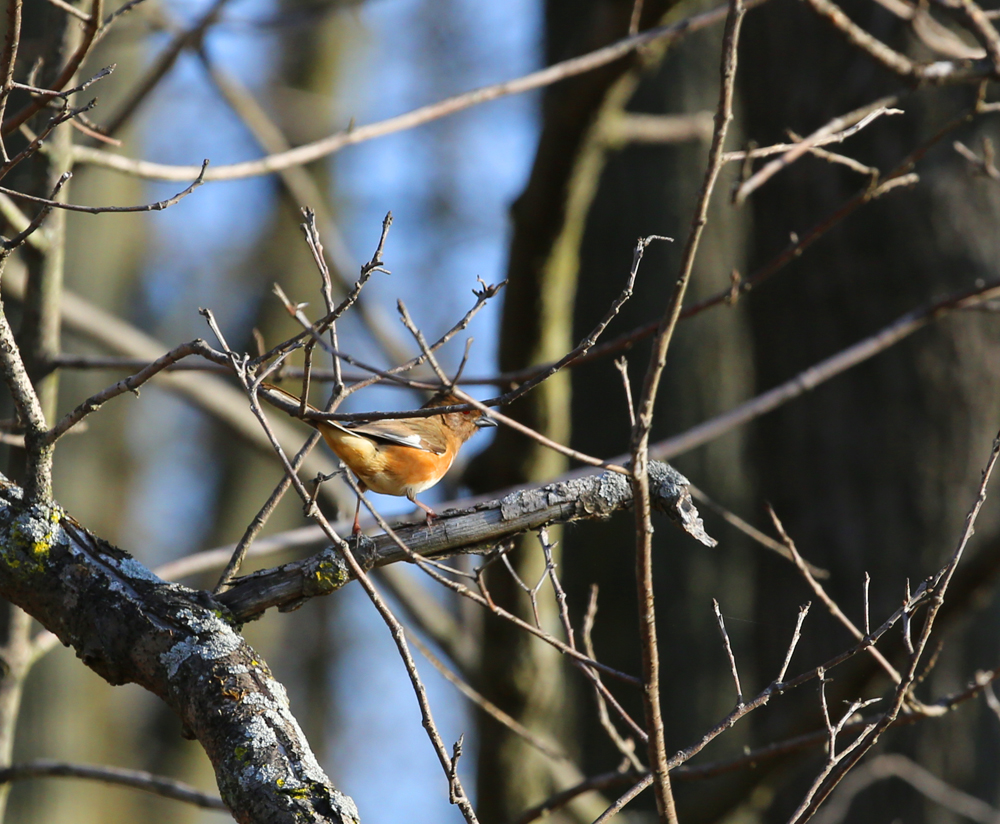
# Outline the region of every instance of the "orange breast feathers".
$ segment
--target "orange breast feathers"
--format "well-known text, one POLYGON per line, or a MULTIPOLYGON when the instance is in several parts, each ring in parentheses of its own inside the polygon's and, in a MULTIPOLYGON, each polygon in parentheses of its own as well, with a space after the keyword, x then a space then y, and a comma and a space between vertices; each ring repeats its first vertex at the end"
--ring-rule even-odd
POLYGON ((383 494, 411 497, 431 487, 445 476, 464 440, 447 436, 435 418, 375 421, 357 428, 338 425, 334 422, 316 422, 316 427, 332 450, 353 472, 368 489, 383 494), (391 425, 406 423, 406 428, 391 425))
MULTIPOLYGON (((415 500, 414 496, 436 484, 447 472, 461 447, 479 428, 496 425, 492 419, 476 410, 420 418, 388 419, 356 424, 343 424, 333 421, 306 420, 309 424, 317 428, 329 446, 357 477, 363 487, 379 493, 406 497, 433 516, 433 512, 425 505, 415 500)), ((461 400, 450 394, 438 394, 422 408, 429 408, 462 404, 461 400)), ((263 389, 298 403, 300 399, 272 385, 264 384, 263 389)))

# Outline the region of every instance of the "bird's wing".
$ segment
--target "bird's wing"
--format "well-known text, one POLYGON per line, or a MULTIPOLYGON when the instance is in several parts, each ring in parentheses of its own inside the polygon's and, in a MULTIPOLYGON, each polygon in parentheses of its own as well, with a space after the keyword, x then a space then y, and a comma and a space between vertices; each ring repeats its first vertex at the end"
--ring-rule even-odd
POLYGON ((434 429, 428 430, 422 424, 426 419, 415 418, 404 420, 386 419, 344 427, 351 432, 369 437, 373 440, 406 446, 440 455, 445 454, 447 448, 442 435, 434 429))
MULTIPOLYGON (((306 420, 311 426, 326 426, 346 433, 360 435, 378 442, 402 445, 441 455, 447 451, 447 446, 437 425, 427 426, 427 419, 415 418, 408 420, 396 420, 388 419, 356 424, 345 424, 330 420, 326 421, 306 420)), ((291 393, 271 384, 264 383, 261 388, 264 394, 270 393, 284 400, 300 404, 301 400, 291 393)), ((322 411, 307 403, 308 410, 315 412, 322 411)))

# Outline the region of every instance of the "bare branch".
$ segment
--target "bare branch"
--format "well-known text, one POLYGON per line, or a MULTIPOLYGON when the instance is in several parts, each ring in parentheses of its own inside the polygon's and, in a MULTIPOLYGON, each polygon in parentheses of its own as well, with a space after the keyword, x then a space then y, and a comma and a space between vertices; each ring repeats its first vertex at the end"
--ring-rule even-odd
MULTIPOLYGON (((1000 434, 994 440, 990 456, 983 472, 977 498, 967 516, 965 528, 956 548, 949 561, 930 581, 930 586, 922 589, 927 593, 928 609, 908 667, 895 691, 890 708, 866 731, 856 741, 857 745, 831 768, 823 779, 807 795, 790 824, 805 824, 846 774, 877 741, 881 735, 896 719, 917 677, 921 657, 926 650, 935 620, 944 602, 944 597, 969 540, 974 532, 975 524, 986 497, 987 486, 1000 453, 1000 434)), ((913 610, 917 592, 901 610, 907 617, 913 610)))
POLYGON ((197 355, 207 358, 218 364, 227 362, 225 357, 200 339, 180 345, 152 363, 140 372, 121 381, 90 397, 61 419, 52 429, 45 433, 45 443, 53 444, 68 431, 91 413, 97 410, 106 402, 127 392, 138 394, 141 386, 168 366, 188 356, 197 355))
MULTIPOLYGON (((4 239, 0 245, 6 250, 12 250, 17 248, 39 229, 50 213, 53 207, 46 204, 36 215, 25 228, 8 240, 4 239)), ((70 172, 64 172, 58 179, 49 197, 54 199, 63 186, 72 176, 70 172)))
MULTIPOLYGON (((572 58, 516 79, 473 90, 380 122, 346 129, 315 142, 254 161, 214 167, 207 176, 208 180, 235 179, 266 174, 313 162, 351 145, 412 128, 493 100, 542 88, 611 63, 632 52, 654 42, 670 43, 725 19, 727 7, 719 7, 668 26, 656 27, 581 56, 572 58)), ((165 180, 184 180, 196 175, 196 168, 138 161, 87 147, 74 146, 75 161, 99 165, 129 174, 165 180)), ((746 7, 751 8, 761 4, 765 0, 751 0, 746 7)))
MULTIPOLYGON (((103 0, 92 0, 89 16, 85 25, 82 42, 63 68, 52 84, 53 90, 61 90, 74 76, 93 45, 102 14, 103 0)), ((5 137, 13 132, 37 113, 51 100, 53 96, 44 94, 39 96, 0 126, 0 136, 5 137)))
POLYGON ((181 781, 143 771, 109 766, 76 764, 45 759, 37 759, 0 769, 0 783, 45 777, 66 777, 86 779, 138 789, 155 795, 180 801, 202 808, 229 811, 227 807, 219 797, 204 793, 181 781))
MULTIPOLYGON (((812 574, 804 560, 799 553, 793 540, 789 537, 776 513, 769 503, 767 508, 772 521, 782 540, 791 555, 793 562, 809 586, 830 612, 851 634, 857 640, 861 640, 868 634, 861 632, 833 600, 812 574)), ((882 653, 872 646, 868 651, 896 684, 900 683, 902 677, 882 653)), ((866 588, 866 629, 868 624, 867 609, 867 585, 866 588)))
POLYGON ((659 817, 668 824, 678 824, 668 769, 664 726, 660 701, 659 667, 652 572, 652 531, 649 476, 649 439, 655 402, 669 347, 678 321, 708 213, 709 202, 723 164, 723 151, 729 125, 732 120, 739 34, 745 10, 743 0, 730 0, 722 46, 721 85, 707 167, 688 236, 682 255, 678 279, 657 331, 631 436, 632 480, 636 529, 636 575, 644 681, 643 701, 649 741, 647 748, 659 817))
MULTIPOLYGON (((22 0, 7 0, 7 26, 3 52, 0 58, 0 69, 3 73, 2 87, 0 85, 0 124, 3 119, 9 94, 13 87, 13 81, 21 33, 22 15, 22 0)), ((0 156, 5 164, 10 161, 3 138, 0 135, 0 156)))
POLYGON ((132 206, 88 206, 66 203, 30 195, 0 186, 0 192, 10 197, 44 205, 48 207, 91 214, 161 211, 177 203, 188 195, 205 182, 205 171, 208 167, 209 162, 207 158, 203 163, 197 178, 186 188, 169 199, 148 204, 132 206))
POLYGON ((650 446, 650 455, 656 459, 667 460, 711 441, 734 428, 775 409, 792 399, 801 395, 833 377, 887 349, 926 325, 954 311, 970 308, 1000 296, 1000 280, 994 280, 982 286, 948 297, 906 314, 893 323, 871 336, 804 371, 787 382, 764 393, 681 434, 650 446))
POLYGON ((720 633, 722 637, 729 662, 736 689, 737 701, 736 699, 737 706, 743 705, 743 694, 734 655, 727 630, 726 629, 723 617, 717 600, 713 598, 713 606, 720 633))
POLYGON ((815 147, 821 140, 839 132, 844 132, 844 137, 850 136, 846 132, 853 128, 852 135, 883 115, 902 114, 902 110, 890 108, 899 97, 891 95, 859 108, 846 115, 835 118, 793 146, 779 158, 770 162, 740 186, 733 198, 736 205, 741 205, 751 193, 762 185, 775 174, 791 164, 815 147))

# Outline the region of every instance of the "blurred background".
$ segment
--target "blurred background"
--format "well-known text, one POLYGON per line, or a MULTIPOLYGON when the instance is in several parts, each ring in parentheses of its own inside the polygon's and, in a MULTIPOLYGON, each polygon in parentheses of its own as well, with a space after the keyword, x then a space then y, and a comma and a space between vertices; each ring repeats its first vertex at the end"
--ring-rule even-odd
MULTIPOLYGON (((353 147, 287 175, 208 183, 164 213, 67 217, 66 289, 169 347, 209 333, 197 309, 211 307, 233 348, 253 351, 255 328, 269 347, 298 330, 270 289, 275 281, 314 318, 323 311, 318 279, 300 230, 300 205, 317 209, 327 251, 345 283, 372 254, 386 211, 395 216, 383 257, 392 275, 376 274, 364 291, 364 307, 340 325, 341 347, 363 361, 388 366, 418 352, 395 315, 400 298, 429 338, 438 337, 473 304, 477 279, 510 284, 471 324, 470 378, 557 359, 594 326, 623 286, 637 237, 655 233, 679 239, 649 248, 632 298, 607 334, 612 337, 659 317, 670 293, 702 176, 717 95, 721 24, 538 92, 514 96, 353 147), (636 114, 680 116, 681 132, 643 138, 628 128, 636 114)), ((384 118, 585 52, 628 34, 632 0, 229 0, 146 0, 115 25, 81 73, 117 63, 90 117, 123 143, 119 150, 77 133, 75 142, 166 164, 233 163, 384 118), (145 96, 135 91, 161 68, 162 77, 145 96)), ((873 623, 899 606, 905 582, 925 579, 953 551, 1000 420, 1000 319, 987 311, 952 316, 783 408, 677 459, 676 466, 713 499, 770 533, 763 504, 771 502, 806 559, 829 571, 829 592, 860 623, 864 574, 870 573, 873 623)), ((660 395, 654 440, 677 433, 782 382, 929 301, 998 276, 1000 193, 994 180, 973 177, 947 138, 919 160, 920 182, 864 205, 758 290, 681 324, 660 395)), ((151 567, 237 540, 282 475, 277 461, 170 381, 155 382, 90 416, 87 431, 63 440, 56 459, 55 497, 81 522, 151 567)), ((459 822, 390 636, 359 588, 350 586, 290 614, 269 613, 244 631, 290 693, 292 708, 335 786, 355 799, 365 824, 459 822)), ((419 661, 444 740, 466 736, 463 776, 485 824, 514 824, 525 809, 587 775, 613 771, 622 759, 599 726, 587 682, 550 649, 450 598, 404 570, 453 620, 451 644, 432 645, 480 691, 530 728, 558 742, 571 759, 553 761, 476 710, 423 660, 419 661)), ((734 706, 733 686, 711 605, 721 603, 747 695, 776 676, 801 604, 814 598, 792 566, 706 510, 706 526, 721 543, 710 551, 658 520, 656 568, 668 750, 685 748, 734 706)), ((13 761, 41 757, 144 769, 214 790, 209 761, 157 699, 132 686, 111 688, 61 647, 40 660, 27 678, 13 761)), ((900 81, 851 48, 801 3, 771 0, 748 14, 742 39, 737 116, 728 148, 781 141, 901 87, 900 81)), ((768 183, 740 209, 728 202, 739 164, 729 164, 717 189, 689 297, 703 299, 763 266, 868 185, 859 171, 809 156, 768 183)), ((600 586, 594 642, 600 660, 639 673, 631 517, 559 531, 559 571, 579 627, 594 582, 600 586)), ((1000 562, 1000 519, 990 503, 942 624, 943 653, 920 689, 926 701, 963 687, 978 669, 1000 666, 1000 611, 994 585, 1000 562)), ((627 451, 630 423, 620 375, 607 356, 553 379, 509 411, 549 436, 601 458, 627 451)), ((899 753, 990 805, 1000 805, 1000 722, 978 698, 946 716, 887 733, 879 751, 899 753)), ((785 821, 824 761, 816 748, 703 781, 675 783, 682 822, 785 821)), ((88 782, 51 778, 14 785, 7 812, 9 822, 219 821, 226 815, 88 782)), ((503 429, 473 441, 446 482, 423 497, 429 502, 553 479, 572 465, 503 429)), ((884 173, 972 104, 975 88, 925 89, 844 145, 843 152, 884 173)), ((822 727, 816 691, 809 686, 755 713, 705 751, 706 762, 822 727)), ((965 819, 891 778, 861 789, 846 821, 952 822, 965 819)), ((139 203, 170 197, 184 186, 79 165, 69 199, 86 204, 139 203)), ((790 671, 797 674, 851 645, 851 637, 815 603, 790 671)), ((933 57, 903 22, 868 0, 844 4, 853 18, 886 42, 923 60, 933 57)), ((867 660, 856 660, 833 675, 830 702, 880 695, 889 684, 867 660)), ((26 7, 23 66, 42 54, 65 13, 40 0, 26 7)), ((57 393, 61 412, 126 373, 63 368, 57 393)), ((128 354, 82 324, 65 325, 63 351, 83 355, 128 354)), ((349 410, 411 408, 422 400, 407 391, 373 388, 350 398, 349 410)), ((714 6, 645 0, 639 27, 682 19, 714 6)), ((552 818, 589 823, 623 790, 586 794, 552 818)), ((493 596, 527 616, 528 602, 504 570, 490 571, 493 596)), ((524 580, 535 581, 544 566, 534 537, 510 556, 524 580)), ((290 495, 267 526, 270 534, 307 523, 290 495)), ((997 130, 988 116, 961 126, 952 135, 971 146, 997 130)), ((626 353, 637 396, 649 348, 639 343, 626 353)), ((619 817, 634 822, 656 820, 649 793, 619 817)), ((458 366, 465 334, 441 354, 446 369, 458 366)), ((542 599, 542 620, 559 634, 551 594, 542 599)), ((406 512, 398 500, 373 497, 384 513, 406 512)), ((642 714, 638 695, 618 691, 635 718, 642 714)))

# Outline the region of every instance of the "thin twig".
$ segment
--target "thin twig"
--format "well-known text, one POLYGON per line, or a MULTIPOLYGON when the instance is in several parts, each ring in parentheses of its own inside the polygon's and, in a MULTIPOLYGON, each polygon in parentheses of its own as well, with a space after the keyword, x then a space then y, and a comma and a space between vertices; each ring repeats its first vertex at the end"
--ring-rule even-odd
MULTIPOLYGON (((868 634, 860 631, 828 594, 811 572, 772 506, 768 503, 767 510, 784 545, 790 552, 793 562, 809 586, 830 612, 851 634, 856 640, 860 640, 868 634)), ((895 683, 900 683, 902 676, 880 651, 873 647, 868 650, 872 656, 895 683)), ((867 625, 867 586, 866 588, 866 629, 867 625)))
POLYGON ((822 383, 884 351, 928 324, 954 311, 970 308, 1000 296, 1000 280, 993 280, 981 286, 943 299, 908 313, 875 334, 810 367, 783 384, 678 435, 650 446, 650 455, 656 459, 667 460, 711 441, 739 426, 754 419, 815 388, 822 383))
MULTIPOLYGON (((259 160, 214 167, 208 176, 209 180, 235 179, 272 173, 287 168, 311 163, 351 145, 409 129, 489 101, 546 87, 567 78, 583 74, 614 62, 634 51, 655 42, 669 43, 724 20, 728 7, 721 6, 671 25, 652 28, 589 53, 569 59, 521 77, 460 94, 383 121, 343 130, 318 141, 268 156, 259 160)), ((100 165, 123 173, 166 180, 181 180, 190 178, 196 171, 192 167, 176 166, 139 161, 83 146, 75 146, 74 159, 79 162, 100 165)), ((765 0, 751 0, 746 7, 756 7, 765 0)))
MULTIPOLYGON (((891 705, 870 730, 857 739, 857 746, 831 769, 823 780, 812 787, 789 824, 803 824, 810 819, 820 805, 854 765, 875 745, 884 730, 891 726, 902 708, 918 674, 921 657, 926 650, 936 618, 944 602, 945 594, 974 531, 977 518, 985 501, 988 484, 1000 453, 1000 433, 993 441, 992 449, 984 470, 976 499, 967 516, 964 530, 957 547, 946 565, 931 580, 927 590, 929 603, 922 627, 907 669, 893 696, 891 705)), ((904 614, 909 615, 913 610, 912 602, 904 607, 904 614)))
POLYGON ((657 643, 652 568, 652 529, 648 467, 649 455, 649 439, 658 387, 666 364, 667 353, 678 321, 707 217, 710 198, 723 163, 722 158, 727 131, 732 118, 739 35, 745 8, 742 0, 731 0, 727 16, 722 48, 721 85, 709 158, 690 231, 682 255, 679 276, 667 307, 662 316, 646 374, 630 446, 633 475, 632 480, 636 529, 636 575, 644 678, 643 701, 649 739, 647 748, 659 817, 669 824, 677 824, 677 815, 668 772, 664 724, 660 705, 659 656, 657 643))
MULTIPOLYGON (((2 303, 0 301, 0 373, 10 392, 19 416, 25 425, 25 437, 27 460, 25 495, 29 502, 48 501, 51 497, 52 446, 45 442, 47 426, 41 403, 29 376, 2 303)), ((0 253, 0 278, 10 253, 5 250, 0 253)))
POLYGON ((736 689, 737 701, 736 699, 737 706, 743 705, 743 695, 735 659, 730 640, 719 605, 718 601, 713 598, 713 607, 720 633, 722 637, 729 662, 736 689))
POLYGON ((603 824, 616 815, 632 800, 653 783, 653 776, 650 774, 643 778, 624 794, 610 807, 595 820, 592 824, 603 824))
MULTIPOLYGON (((611 741, 637 772, 644 772, 645 768, 635 751, 635 742, 631 738, 627 739, 622 737, 610 719, 607 709, 607 704, 604 694, 596 683, 594 693, 597 705, 599 722, 611 741)), ((592 633, 596 617, 597 607, 598 588, 597 584, 592 584, 587 608, 582 627, 583 650, 591 659, 596 659, 592 638, 592 633)))
MULTIPOLYGON (((81 43, 51 85, 53 89, 60 90, 70 82, 92 47, 102 15, 103 0, 92 0, 88 18, 81 43)), ((5 137, 12 133, 42 109, 53 97, 40 95, 0 126, 0 136, 5 137)))
POLYGON ((86 206, 61 202, 49 199, 37 197, 0 186, 0 192, 16 199, 20 199, 54 208, 91 214, 114 213, 127 213, 157 211, 161 211, 177 203, 188 195, 205 182, 205 171, 208 167, 209 160, 205 159, 197 178, 187 188, 168 199, 148 204, 132 206, 86 206))
POLYGON ((491 702, 450 669, 413 633, 407 633, 410 642, 434 667, 439 673, 471 702, 485 713, 550 758, 561 762, 572 763, 571 759, 559 745, 536 734, 491 702))
MULTIPOLYGON (((47 205, 42 207, 36 215, 25 228, 8 240, 3 238, 1 246, 6 250, 11 250, 15 249, 25 242, 32 234, 38 230, 52 211, 53 206, 47 205)), ((64 172, 58 179, 50 194, 50 198, 55 198, 64 185, 72 176, 72 172, 64 172)))
POLYGON ((159 796, 185 802, 201 808, 220 810, 229 810, 219 797, 204 793, 185 783, 163 776, 154 775, 148 772, 109 766, 76 764, 46 759, 36 759, 0 769, 0 783, 47 777, 68 777, 85 779, 134 788, 159 796))
POLYGON ((212 359, 217 363, 225 362, 224 356, 209 346, 200 338, 188 343, 182 344, 164 355, 139 372, 105 389, 82 402, 73 410, 65 415, 52 429, 45 433, 44 443, 53 444, 88 415, 98 409, 106 402, 127 392, 131 392, 138 395, 141 386, 168 366, 188 356, 195 355, 212 359))
POLYGON ((853 128, 857 132, 883 115, 902 114, 902 110, 890 108, 897 99, 895 94, 865 105, 846 115, 835 118, 797 143, 780 157, 768 163, 740 186, 732 200, 739 206, 758 188, 774 175, 794 162, 812 149, 822 140, 829 137, 833 134, 853 128))
MULTIPOLYGON (((22 0, 7 0, 7 27, 3 52, 0 58, 0 69, 3 73, 2 87, 0 85, 0 123, 2 123, 8 98, 13 87, 15 68, 21 33, 22 15, 22 0)), ((0 135, 0 156, 5 164, 10 161, 3 138, 0 135)))

